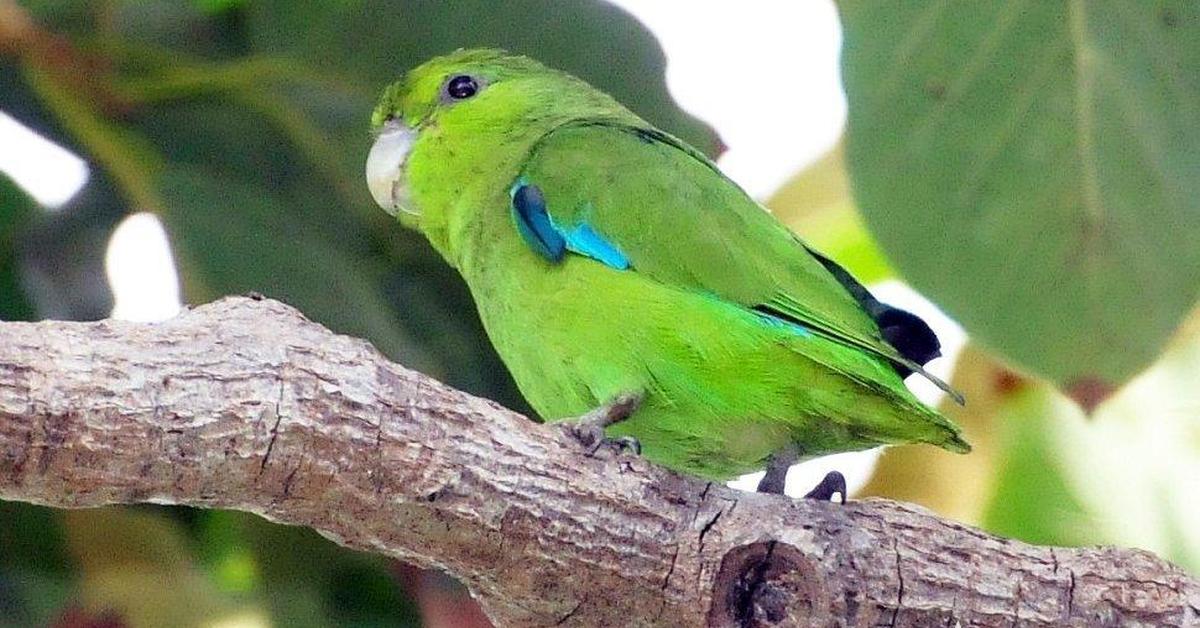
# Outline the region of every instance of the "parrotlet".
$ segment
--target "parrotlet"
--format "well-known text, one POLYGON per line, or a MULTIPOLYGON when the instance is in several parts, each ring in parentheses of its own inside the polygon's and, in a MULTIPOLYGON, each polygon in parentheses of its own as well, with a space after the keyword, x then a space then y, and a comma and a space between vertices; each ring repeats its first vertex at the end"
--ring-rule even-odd
POLYGON ((845 270, 804 243, 692 146, 646 122, 609 96, 581 80, 525 57, 494 50, 461 50, 418 66, 385 90, 370 120, 375 139, 366 164, 366 179, 375 201, 405 226, 417 230, 466 281, 487 334, 528 402, 547 421, 573 420, 600 426, 609 439, 635 438, 644 457, 678 471, 717 481, 768 468, 760 490, 780 492, 788 464, 813 456, 918 441, 961 453, 970 450, 954 423, 914 398, 902 380, 913 371, 958 395, 922 368, 941 348, 927 325, 914 315, 879 302, 845 270))

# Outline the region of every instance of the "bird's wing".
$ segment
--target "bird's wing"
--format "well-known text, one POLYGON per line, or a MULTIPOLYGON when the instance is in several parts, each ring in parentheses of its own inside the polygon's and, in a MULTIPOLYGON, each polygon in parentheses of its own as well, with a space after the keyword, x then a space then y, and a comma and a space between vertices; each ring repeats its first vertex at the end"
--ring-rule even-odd
POLYGON ((659 282, 702 291, 874 355, 923 375, 957 398, 958 394, 886 341, 877 325, 847 288, 807 247, 702 155, 676 139, 655 129, 619 122, 599 120, 574 122, 551 131, 533 148, 510 190, 513 222, 531 248, 553 263, 570 253, 586 256, 617 269, 640 273, 659 282))

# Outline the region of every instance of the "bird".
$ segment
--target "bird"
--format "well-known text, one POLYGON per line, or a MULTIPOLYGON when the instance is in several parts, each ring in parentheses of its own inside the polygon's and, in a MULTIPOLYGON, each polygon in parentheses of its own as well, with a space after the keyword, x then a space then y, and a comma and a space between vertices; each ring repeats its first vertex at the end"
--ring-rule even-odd
MULTIPOLYGON (((374 200, 403 226, 418 231, 467 284, 487 335, 526 400, 544 421, 564 424, 584 441, 626 442, 648 460, 683 473, 719 482, 766 469, 759 491, 781 493, 789 465, 818 456, 900 443, 925 443, 963 454, 971 450, 956 424, 916 399, 902 381, 911 372, 926 377, 961 402, 961 395, 923 368, 941 350, 936 336, 918 316, 878 301, 851 274, 785 227, 696 148, 657 128, 585 81, 526 57, 494 49, 461 49, 420 64, 384 90, 369 120, 374 139, 366 161, 366 182, 374 200)), ((845 500, 844 480, 833 485, 845 500)))

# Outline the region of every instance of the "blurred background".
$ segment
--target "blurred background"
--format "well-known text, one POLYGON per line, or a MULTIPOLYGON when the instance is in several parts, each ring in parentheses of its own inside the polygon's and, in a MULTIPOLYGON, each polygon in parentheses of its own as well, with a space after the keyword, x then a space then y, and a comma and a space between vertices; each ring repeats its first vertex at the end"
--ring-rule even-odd
MULTIPOLYGON (((417 235, 403 231, 370 201, 362 177, 373 98, 389 82, 425 58, 461 47, 497 46, 527 54, 593 82, 651 121, 716 157, 722 169, 809 242, 847 267, 883 299, 926 316, 943 340, 945 356, 931 365, 967 395, 959 408, 916 379, 908 383, 964 426, 976 451, 964 457, 921 446, 837 456, 793 468, 788 488, 802 494, 830 467, 846 472, 855 495, 900 498, 1000 534, 1039 543, 1137 545, 1200 573, 1200 207, 1200 9, 1192 2, 1030 2, 990 0, 936 3, 800 2, 676 3, 635 0, 404 1, 360 0, 0 0, 0 319, 165 319, 187 304, 254 290, 285 301, 336 331, 369 339, 390 358, 468 391, 528 411, 486 340, 463 284, 417 235)), ((65 512, 0 501, 0 626, 487 626, 465 592, 446 577, 338 547, 306 530, 279 526, 239 513, 148 506, 65 512)))

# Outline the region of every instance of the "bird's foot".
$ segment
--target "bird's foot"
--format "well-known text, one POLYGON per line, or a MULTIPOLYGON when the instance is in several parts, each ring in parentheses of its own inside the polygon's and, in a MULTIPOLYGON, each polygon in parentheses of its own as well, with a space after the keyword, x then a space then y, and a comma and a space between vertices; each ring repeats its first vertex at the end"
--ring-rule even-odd
POLYGON ((589 455, 594 454, 602 445, 611 444, 621 451, 630 451, 638 456, 641 451, 640 441, 630 436, 611 438, 605 437, 605 428, 629 418, 640 405, 644 395, 640 392, 623 394, 577 418, 564 420, 559 423, 565 431, 578 441, 588 451, 589 455))
POLYGON ((819 483, 808 493, 803 497, 807 499, 814 499, 822 501, 832 501, 834 495, 839 495, 841 504, 845 504, 847 497, 847 492, 846 481, 842 473, 835 470, 827 473, 820 483, 819 483))

